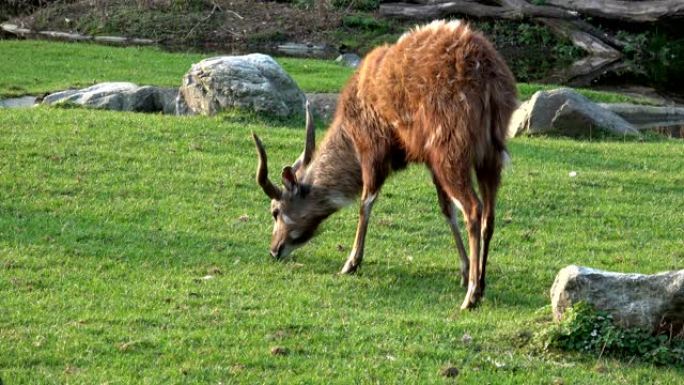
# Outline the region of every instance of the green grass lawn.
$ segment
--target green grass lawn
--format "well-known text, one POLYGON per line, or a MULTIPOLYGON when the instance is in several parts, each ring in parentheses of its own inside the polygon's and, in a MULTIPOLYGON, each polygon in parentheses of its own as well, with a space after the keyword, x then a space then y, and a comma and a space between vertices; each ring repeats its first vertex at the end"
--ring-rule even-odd
MULTIPOLYGON (((61 43, 31 40, 0 40, 0 97, 7 97, 58 91, 72 87, 83 87, 105 81, 128 81, 142 85, 155 85, 167 87, 180 87, 182 77, 189 69, 192 64, 219 54, 172 53, 149 47, 118 47, 90 44, 61 43)), ((308 92, 337 92, 351 74, 352 70, 330 61, 284 58, 277 58, 281 65, 297 82, 302 89, 308 92)))
MULTIPOLYGON (((180 117, 72 109, 33 108, 0 112, 0 384, 258 383, 291 384, 407 383, 576 384, 681 383, 682 368, 657 368, 647 364, 574 354, 536 353, 521 344, 519 336, 539 331, 549 323, 548 290, 558 269, 572 263, 619 271, 653 272, 680 268, 684 253, 684 141, 649 138, 646 142, 591 138, 587 141, 547 138, 520 138, 509 143, 514 164, 506 171, 498 208, 499 223, 493 243, 486 300, 473 312, 458 312, 465 291, 458 287, 458 260, 448 228, 440 215, 434 190, 426 171, 418 165, 388 180, 371 219, 365 262, 358 276, 337 277, 353 240, 358 210, 354 205, 329 218, 311 244, 295 252, 294 262, 278 263, 268 257, 271 222, 267 199, 253 181, 256 162, 250 131, 259 132, 267 147, 273 176, 300 153, 303 143, 303 122, 278 122, 239 113, 212 117, 180 117), (462 371, 456 380, 441 377, 440 370, 452 364, 462 371), (288 355, 271 355, 273 347, 287 348, 288 355)), ((177 85, 183 72, 206 55, 167 53, 152 48, 124 48, 29 41, 0 41, 0 96, 33 94, 103 81, 127 80, 142 84, 177 85)), ((278 59, 305 91, 337 91, 351 72, 333 63, 312 60, 278 59)), ((521 95, 526 96, 543 86, 521 84, 521 95)), ((612 94, 590 93, 595 100, 617 97, 612 94)))
POLYGON ((0 377, 3 384, 238 384, 371 384, 554 384, 682 384, 683 369, 574 354, 538 354, 519 344, 518 335, 540 330, 548 321, 548 291, 557 270, 572 263, 619 271, 649 273, 683 267, 684 249, 684 142, 675 140, 632 141, 525 138, 510 142, 513 164, 505 173, 498 209, 499 225, 493 241, 487 295, 481 307, 471 312, 457 311, 465 291, 458 286, 458 260, 448 227, 439 212, 433 187, 424 168, 416 166, 391 178, 384 188, 371 219, 365 262, 359 276, 336 276, 353 241, 357 207, 349 207, 329 219, 313 242, 296 252, 294 261, 279 264, 267 256, 271 225, 267 199, 254 183, 255 155, 249 132, 258 131, 267 146, 272 173, 298 156, 303 144, 303 122, 277 123, 235 115, 216 117, 178 117, 72 109, 37 108, 0 111, 0 377), (441 377, 440 370, 449 364, 461 369, 456 380, 441 377), (287 348, 288 355, 271 355, 273 347, 287 348), (464 334, 472 336, 472 343, 463 343, 464 334))
MULTIPOLYGON (((167 87, 180 87, 181 78, 193 63, 218 54, 171 53, 148 47, 132 47, 124 48, 90 44, 63 43, 29 40, 0 40, 0 98, 18 96, 30 94, 34 95, 66 89, 72 87, 83 87, 105 81, 128 81, 143 85, 155 85, 167 87)), ((278 58, 279 62, 305 92, 338 92, 354 70, 330 61, 308 59, 278 58)), ((624 102, 645 103, 643 99, 607 92, 579 89, 580 93, 597 102, 624 102)), ((535 92, 542 89, 551 89, 559 86, 521 83, 519 89, 521 99, 527 99, 535 92)))

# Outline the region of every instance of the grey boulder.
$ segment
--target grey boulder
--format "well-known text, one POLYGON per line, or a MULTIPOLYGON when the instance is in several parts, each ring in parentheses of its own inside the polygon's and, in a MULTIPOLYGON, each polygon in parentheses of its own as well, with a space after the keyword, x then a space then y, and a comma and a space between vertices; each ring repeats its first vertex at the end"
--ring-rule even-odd
POLYGON ((107 82, 98 84, 82 89, 61 91, 46 96, 43 100, 42 104, 55 105, 72 103, 86 107, 122 111, 147 112, 160 112, 171 114, 175 112, 175 99, 178 92, 174 89, 168 89, 151 86, 139 86, 133 83, 125 82, 107 82))
POLYGON ((225 56, 210 58, 193 65, 183 78, 179 93, 177 108, 179 113, 211 115, 221 111, 237 108, 284 117, 301 114, 304 106, 305 96, 294 81, 272 57, 261 54, 252 54, 243 56, 225 56))
POLYGON ((606 130, 612 133, 622 135, 639 135, 638 130, 631 124, 616 114, 592 102, 580 94, 569 88, 561 88, 552 90, 536 92, 529 101, 522 103, 514 113, 509 124, 508 136, 512 137, 522 134, 550 134, 555 133, 570 136, 585 135, 597 130, 606 130))
POLYGON ((610 313, 618 325, 628 328, 638 328, 654 332, 668 324, 681 324, 684 320, 684 270, 668 272, 650 275, 618 273, 571 265, 560 270, 550 292, 554 319, 560 320, 567 309, 581 301, 591 304, 597 309, 610 313))
POLYGON ((325 121, 330 121, 335 113, 336 109, 337 102, 339 98, 339 94, 333 93, 311 93, 305 95, 310 102, 313 115, 325 121))

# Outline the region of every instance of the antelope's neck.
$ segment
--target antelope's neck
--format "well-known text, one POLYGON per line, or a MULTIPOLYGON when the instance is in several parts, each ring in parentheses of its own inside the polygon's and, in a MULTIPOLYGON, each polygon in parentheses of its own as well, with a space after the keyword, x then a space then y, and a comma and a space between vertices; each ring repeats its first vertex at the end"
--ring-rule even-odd
POLYGON ((314 194, 319 195, 320 199, 325 200, 336 210, 341 208, 353 202, 360 193, 362 188, 361 168, 352 142, 340 128, 334 125, 329 130, 320 147, 316 152, 307 170, 304 182, 310 185, 314 194))

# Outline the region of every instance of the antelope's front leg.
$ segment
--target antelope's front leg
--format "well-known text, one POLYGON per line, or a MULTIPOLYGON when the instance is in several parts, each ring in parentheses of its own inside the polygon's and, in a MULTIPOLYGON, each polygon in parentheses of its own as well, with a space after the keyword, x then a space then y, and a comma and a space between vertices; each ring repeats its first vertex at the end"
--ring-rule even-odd
POLYGON ((354 245, 350 254, 340 273, 341 274, 350 274, 355 272, 362 262, 363 257, 366 233, 372 207, 377 196, 377 193, 368 193, 364 190, 361 203, 359 220, 356 233, 354 245))

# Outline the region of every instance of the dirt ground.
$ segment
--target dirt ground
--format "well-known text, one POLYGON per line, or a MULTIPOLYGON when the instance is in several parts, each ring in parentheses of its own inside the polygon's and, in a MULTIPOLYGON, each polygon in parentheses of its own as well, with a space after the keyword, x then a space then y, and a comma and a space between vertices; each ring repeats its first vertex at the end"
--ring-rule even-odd
POLYGON ((320 44, 331 41, 331 33, 340 29, 342 17, 349 12, 332 7, 327 1, 315 1, 311 7, 298 7, 286 2, 255 0, 77 0, 73 1, 58 1, 29 15, 13 19, 17 24, 37 30, 54 30, 74 32, 85 34, 110 34, 154 39, 171 47, 192 46, 203 48, 236 48, 283 42, 292 42, 320 44))

